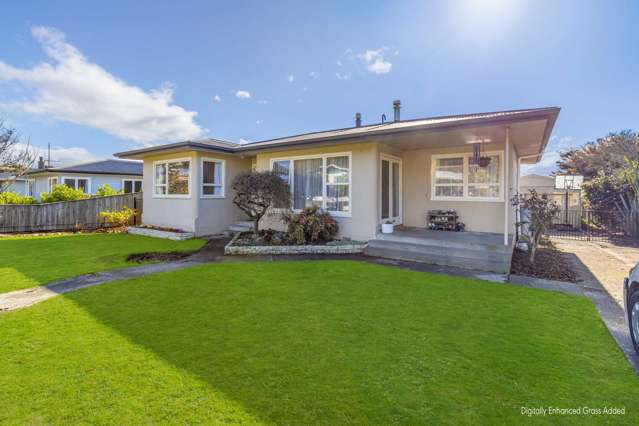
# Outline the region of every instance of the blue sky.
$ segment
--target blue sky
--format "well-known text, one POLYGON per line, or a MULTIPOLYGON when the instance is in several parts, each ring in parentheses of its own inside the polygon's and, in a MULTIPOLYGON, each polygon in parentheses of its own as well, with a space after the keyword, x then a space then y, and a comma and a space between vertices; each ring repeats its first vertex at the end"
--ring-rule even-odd
POLYGON ((251 141, 311 131, 352 126, 355 112, 362 112, 364 123, 378 122, 382 113, 392 116, 392 99, 402 99, 402 118, 546 106, 563 107, 546 158, 533 171, 550 172, 558 150, 581 144, 615 130, 635 128, 638 118, 639 60, 639 3, 630 1, 592 1, 463 0, 424 2, 258 2, 162 1, 57 2, 3 1, 3 24, 0 28, 0 116, 39 147, 53 145, 54 158, 66 163, 109 157, 114 152, 183 138, 206 137, 251 141))

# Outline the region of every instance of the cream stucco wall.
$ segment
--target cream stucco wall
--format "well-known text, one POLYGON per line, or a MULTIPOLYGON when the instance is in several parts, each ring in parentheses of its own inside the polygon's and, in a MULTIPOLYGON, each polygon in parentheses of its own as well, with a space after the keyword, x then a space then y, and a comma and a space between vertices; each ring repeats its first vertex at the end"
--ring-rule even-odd
MULTIPOLYGON (((461 221, 466 224, 467 231, 504 233, 504 218, 505 210, 503 201, 437 201, 431 199, 431 156, 439 154, 448 154, 464 152, 471 153, 473 148, 469 145, 468 147, 457 147, 406 151, 402 153, 403 165, 403 223, 407 226, 426 227, 426 211, 434 209, 454 209, 458 212, 461 221)), ((511 148, 509 158, 509 171, 506 200, 516 186, 517 161, 515 151, 511 148)), ((503 151, 505 147, 501 144, 486 144, 485 151, 503 151)), ((513 233, 514 225, 514 209, 509 207, 509 232, 513 233)))
POLYGON ((197 191, 198 205, 197 216, 195 220, 196 235, 209 235, 221 233, 227 229, 229 225, 241 220, 246 220, 246 217, 232 202, 234 194, 231 189, 231 182, 238 173, 251 171, 251 158, 243 158, 234 155, 211 153, 197 153, 197 182, 201 181, 201 158, 225 160, 225 171, 224 175, 225 187, 225 194, 224 198, 202 198, 199 186, 197 191))
MULTIPOLYGON (((271 166, 271 159, 335 153, 351 153, 352 162, 351 169, 351 217, 336 217, 340 230, 340 235, 359 240, 366 240, 374 238, 376 234, 378 218, 378 167, 379 149, 376 143, 358 143, 356 144, 337 144, 319 148, 300 149, 261 153, 257 154, 256 163, 257 170, 269 170, 271 166)), ((263 226, 281 230, 282 224, 276 215, 264 219, 263 226)))
MULTIPOLYGON (((402 159, 402 201, 403 225, 425 227, 427 210, 455 208, 469 231, 504 233, 505 201, 431 201, 431 155, 471 152, 472 146, 401 151, 390 144, 365 142, 337 144, 313 148, 281 150, 264 152, 248 158, 235 155, 186 151, 149 157, 144 159, 144 208, 142 220, 147 224, 179 228, 194 232, 198 235, 214 234, 226 230, 229 225, 239 220, 245 220, 244 215, 233 205, 230 184, 234 176, 242 171, 271 169, 271 159, 276 159, 336 153, 350 153, 352 161, 351 168, 351 213, 349 217, 336 217, 340 227, 340 235, 359 240, 367 240, 375 238, 379 225, 380 211, 379 183, 380 154, 391 155, 402 159), (190 158, 191 162, 191 192, 189 198, 160 198, 153 195, 153 164, 155 160, 190 158), (201 199, 201 161, 203 157, 225 160, 225 197, 217 199, 201 199)), ((505 198, 506 202, 517 189, 518 164, 516 151, 511 147, 508 158, 508 175, 505 198)), ((283 229, 283 225, 278 215, 263 218, 261 226, 265 228, 283 229)), ((508 202, 509 232, 514 232, 515 217, 513 209, 508 202)), ((486 151, 504 151, 504 144, 487 144, 486 151)))
POLYGON ((176 228, 191 232, 195 232, 195 220, 197 216, 197 197, 194 196, 194 190, 197 190, 197 177, 194 172, 197 167, 194 167, 197 153, 193 151, 185 151, 181 152, 152 156, 144 158, 143 175, 143 204, 142 223, 148 225, 176 228), (189 198, 177 198, 159 197, 154 194, 153 187, 154 172, 153 165, 155 161, 170 159, 191 159, 190 194, 189 198))
POLYGON ((143 191, 144 203, 142 219, 144 224, 176 228, 194 232, 198 235, 205 235, 216 234, 224 231, 233 223, 239 220, 243 220, 243 214, 232 204, 233 196, 230 188, 231 182, 235 175, 243 171, 249 171, 251 167, 251 159, 226 154, 210 153, 203 153, 196 151, 183 151, 179 152, 148 157, 144 159, 144 170, 143 191), (188 197, 164 197, 156 196, 153 192, 153 165, 157 160, 187 159, 191 161, 190 172, 190 193, 188 197), (201 192, 201 158, 224 160, 225 164, 224 182, 225 186, 225 196, 221 198, 203 198, 201 192))

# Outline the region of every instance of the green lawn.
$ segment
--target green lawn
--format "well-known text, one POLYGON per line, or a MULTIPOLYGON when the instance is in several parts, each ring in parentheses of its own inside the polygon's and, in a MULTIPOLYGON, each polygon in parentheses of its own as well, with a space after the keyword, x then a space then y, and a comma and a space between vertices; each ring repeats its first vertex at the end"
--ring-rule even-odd
POLYGON ((184 241, 174 241, 127 234, 60 234, 48 236, 27 236, 0 238, 0 293, 41 285, 52 281, 83 274, 125 267, 134 265, 125 261, 129 254, 140 252, 194 250, 199 248, 204 244, 203 240, 195 239, 184 241))
POLYGON ((460 278, 422 273, 351 261, 291 262, 237 263, 211 264, 83 289, 19 311, 0 314, 0 423, 73 424, 235 423, 286 424, 358 424, 521 423, 520 407, 625 407, 626 415, 614 417, 537 417, 532 422, 598 423, 602 421, 631 424, 639 423, 639 381, 586 298, 460 278))

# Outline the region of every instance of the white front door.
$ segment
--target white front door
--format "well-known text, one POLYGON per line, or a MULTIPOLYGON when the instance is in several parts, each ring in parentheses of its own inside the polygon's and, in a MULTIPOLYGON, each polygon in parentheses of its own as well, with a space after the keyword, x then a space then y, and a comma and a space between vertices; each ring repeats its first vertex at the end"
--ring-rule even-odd
POLYGON ((389 221, 395 224, 402 224, 402 197, 401 193, 402 187, 402 170, 401 159, 393 157, 382 155, 380 159, 380 187, 381 213, 380 224, 389 221))

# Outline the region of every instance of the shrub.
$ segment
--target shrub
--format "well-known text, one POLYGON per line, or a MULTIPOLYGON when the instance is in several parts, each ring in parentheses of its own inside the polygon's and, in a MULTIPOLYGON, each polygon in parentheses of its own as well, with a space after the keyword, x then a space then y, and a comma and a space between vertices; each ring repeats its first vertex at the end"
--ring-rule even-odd
POLYGON ((110 196, 117 195, 123 192, 121 191, 123 190, 117 191, 111 187, 106 182, 103 186, 99 186, 95 195, 101 197, 106 196, 110 196))
POLYGON ((62 201, 71 201, 83 199, 89 196, 80 189, 74 189, 66 185, 56 185, 51 192, 47 193, 41 193, 41 199, 42 203, 48 203, 62 201))
POLYGON ((517 194, 511 200, 513 205, 527 212, 528 219, 517 223, 517 226, 522 225, 527 225, 528 235, 522 235, 522 238, 529 247, 531 263, 534 263, 536 251, 543 236, 552 225, 553 219, 560 210, 559 206, 545 194, 540 195, 534 189, 529 191, 529 194, 517 194))
POLYGON ((122 210, 110 211, 103 211, 98 214, 98 218, 101 219, 110 224, 117 227, 124 227, 130 224, 132 220, 136 213, 135 210, 125 206, 122 210))
POLYGON ((32 197, 28 196, 24 196, 13 192, 2 192, 0 195, 0 204, 35 204, 36 200, 32 197))
POLYGON ((317 206, 304 208, 299 214, 288 214, 283 217, 288 227, 287 231, 289 240, 300 245, 321 242, 327 242, 332 240, 338 231, 338 225, 334 218, 326 212, 320 210, 317 206))
POLYGON ((235 193, 233 203, 248 216, 250 220, 254 222, 253 230, 255 234, 259 234, 259 221, 271 207, 290 206, 291 200, 290 189, 287 183, 283 181, 277 173, 270 171, 262 172, 247 172, 238 174, 234 179, 232 183, 232 188, 235 193))

